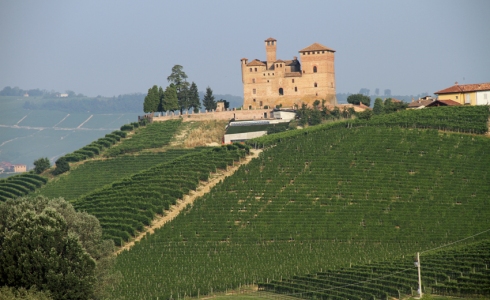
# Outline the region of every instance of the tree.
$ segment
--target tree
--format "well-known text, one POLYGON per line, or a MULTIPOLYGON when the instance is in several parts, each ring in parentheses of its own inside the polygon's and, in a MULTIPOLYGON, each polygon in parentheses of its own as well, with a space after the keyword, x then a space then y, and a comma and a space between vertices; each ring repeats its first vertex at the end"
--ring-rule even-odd
POLYGON ((372 110, 368 109, 366 109, 366 110, 358 114, 359 119, 368 120, 372 117, 373 113, 372 110))
POLYGON ((388 114, 391 113, 396 112, 401 110, 405 110, 408 106, 408 104, 400 101, 394 101, 390 98, 387 98, 384 102, 384 113, 388 114))
POLYGON ((175 65, 172 69, 171 74, 167 78, 168 82, 174 85, 176 89, 178 100, 178 105, 181 112, 182 113, 184 109, 188 109, 190 107, 188 101, 189 88, 189 84, 186 80, 188 77, 183 70, 183 67, 180 65, 175 65))
POLYGON ((174 111, 179 109, 179 107, 177 93, 175 86, 171 83, 165 90, 163 94, 163 98, 162 105, 164 110, 167 111, 174 111))
POLYGON ((102 229, 97 218, 84 212, 77 212, 70 203, 61 198, 55 199, 49 199, 42 196, 32 198, 20 198, 0 203, 0 286, 4 285, 20 289, 35 286, 38 290, 49 292, 54 299, 90 299, 104 296, 100 291, 109 282, 118 276, 106 262, 115 260, 112 254, 114 247, 113 240, 102 240, 102 229), (105 267, 104 272, 100 271, 100 267, 105 267))
POLYGON ((209 111, 216 109, 217 105, 216 104, 215 98, 214 98, 212 89, 209 86, 206 88, 206 92, 203 100, 203 104, 206 110, 209 111))
POLYGON ((68 162, 65 157, 61 157, 54 163, 56 164, 56 168, 53 172, 54 175, 58 175, 66 172, 70 170, 70 167, 68 162))
POLYGON ((351 104, 358 105, 361 103, 362 103, 367 106, 370 106, 370 101, 371 101, 370 97, 360 94, 351 94, 353 95, 349 95, 347 99, 347 102, 351 104))
POLYGON ((34 161, 34 166, 35 166, 34 170, 36 174, 40 174, 51 167, 50 160, 46 157, 44 158, 40 158, 34 161))
POLYGON ((201 108, 201 106, 198 89, 196 84, 193 82, 192 82, 190 87, 189 94, 189 108, 193 108, 194 113, 198 113, 201 108))
POLYGON ((144 112, 147 113, 158 111, 160 102, 160 98, 159 89, 157 85, 154 85, 153 87, 148 90, 148 93, 144 100, 143 109, 144 112))
POLYGON ((383 113, 384 111, 384 104, 382 99, 380 98, 376 98, 374 103, 373 112, 374 115, 379 115, 383 113))

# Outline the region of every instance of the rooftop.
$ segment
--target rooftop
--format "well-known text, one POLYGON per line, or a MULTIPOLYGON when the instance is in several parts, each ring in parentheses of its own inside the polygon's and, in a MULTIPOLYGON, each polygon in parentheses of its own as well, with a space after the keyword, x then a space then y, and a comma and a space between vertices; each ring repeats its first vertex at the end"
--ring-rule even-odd
POLYGON ((465 84, 461 85, 456 82, 455 85, 452 86, 434 93, 435 94, 442 94, 459 93, 477 91, 481 91, 490 90, 490 83, 470 84, 465 84))
POLYGON ((300 53, 304 52, 313 51, 327 51, 334 52, 336 51, 332 49, 318 43, 315 43, 299 51, 300 53))

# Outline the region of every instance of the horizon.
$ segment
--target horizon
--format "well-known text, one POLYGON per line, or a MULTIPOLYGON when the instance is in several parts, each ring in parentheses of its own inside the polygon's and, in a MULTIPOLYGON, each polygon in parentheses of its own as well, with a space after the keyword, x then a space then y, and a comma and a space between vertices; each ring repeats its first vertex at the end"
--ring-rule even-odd
POLYGON ((240 66, 240 58, 265 59, 264 40, 270 37, 278 39, 277 57, 285 60, 298 55, 298 51, 316 42, 336 50, 336 94, 355 93, 363 88, 372 91, 390 89, 392 95, 432 94, 457 82, 461 84, 489 82, 490 57, 484 51, 490 47, 490 40, 482 37, 481 33, 490 26, 490 21, 484 13, 490 9, 490 2, 482 0, 468 2, 456 0, 413 1, 393 2, 387 0, 338 2, 330 1, 286 2, 282 1, 247 2, 237 8, 237 3, 213 1, 203 3, 198 1, 165 3, 154 1, 139 3, 114 1, 73 3, 51 0, 40 3, 28 1, 4 2, 0 5, 0 36, 4 46, 0 50, 0 82, 5 86, 62 91, 70 90, 90 96, 102 95, 106 97, 134 93, 145 93, 152 85, 165 86, 173 65, 182 65, 190 81, 196 82, 200 91, 209 85, 215 93, 243 97, 240 66), (266 17, 259 17, 261 11, 269 11, 266 17))

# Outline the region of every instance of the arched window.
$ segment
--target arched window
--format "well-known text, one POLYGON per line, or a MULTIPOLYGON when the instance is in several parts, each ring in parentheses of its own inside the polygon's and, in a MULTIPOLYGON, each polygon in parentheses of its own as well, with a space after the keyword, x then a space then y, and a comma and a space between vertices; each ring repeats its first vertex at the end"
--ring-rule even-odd
POLYGON ((249 107, 249 110, 253 109, 252 108, 251 104, 249 107))
POLYGON ((292 79, 292 83, 294 83, 294 79, 292 79))
POLYGON ((294 88, 295 92, 297 92, 297 87, 294 88))
POLYGON ((279 88, 279 95, 281 95, 282 97, 283 93, 283 88, 279 88))
POLYGON ((317 87, 317 83, 315 81, 314 85, 315 89, 317 87))
POLYGON ((257 72, 257 68, 255 68, 255 72, 257 72))
POLYGON ((313 68, 313 73, 316 73, 317 72, 317 68, 315 65, 313 68))

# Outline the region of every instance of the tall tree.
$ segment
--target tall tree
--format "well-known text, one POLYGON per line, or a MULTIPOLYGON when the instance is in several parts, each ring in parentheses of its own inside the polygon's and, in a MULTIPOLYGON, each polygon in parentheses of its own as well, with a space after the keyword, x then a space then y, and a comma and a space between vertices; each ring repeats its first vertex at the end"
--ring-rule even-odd
POLYGON ((209 86, 206 88, 206 92, 203 100, 203 104, 206 110, 209 111, 216 109, 217 105, 216 104, 215 98, 214 98, 212 89, 209 86))
POLYGON ((148 90, 148 93, 144 100, 143 109, 144 112, 146 113, 158 111, 160 99, 159 93, 159 89, 157 85, 154 85, 153 87, 148 90))
POLYGON ((373 113, 374 115, 378 115, 382 114, 384 110, 384 106, 383 101, 382 99, 378 97, 377 99, 376 97, 373 108, 373 113))
POLYGON ((189 85, 187 81, 188 76, 186 74, 183 70, 183 67, 180 65, 175 65, 172 69, 171 74, 167 78, 168 81, 175 86, 177 94, 178 100, 178 105, 181 112, 182 113, 184 109, 188 109, 189 107, 188 101, 189 85))
POLYGON ((189 99, 190 107, 188 108, 193 108, 194 113, 198 113, 201 108, 201 106, 199 94, 197 86, 194 82, 192 82, 189 91, 189 99))
POLYGON ((40 290, 50 292, 54 299, 91 299, 94 292, 96 262, 94 258, 85 246, 87 245, 94 253, 98 253, 99 248, 95 245, 101 245, 102 230, 96 218, 85 213, 76 212, 72 206, 61 198, 52 200, 42 197, 31 198, 21 198, 14 200, 9 200, 0 204, 0 243, 1 247, 0 256, 0 286, 5 285, 18 288, 35 286, 40 290), (95 230, 98 234, 95 240, 90 229, 95 230), (85 239, 88 233, 92 238, 85 239))
POLYGON ((163 102, 162 106, 165 111, 174 111, 179 109, 178 99, 177 94, 176 87, 172 84, 170 84, 165 90, 163 94, 163 102))

